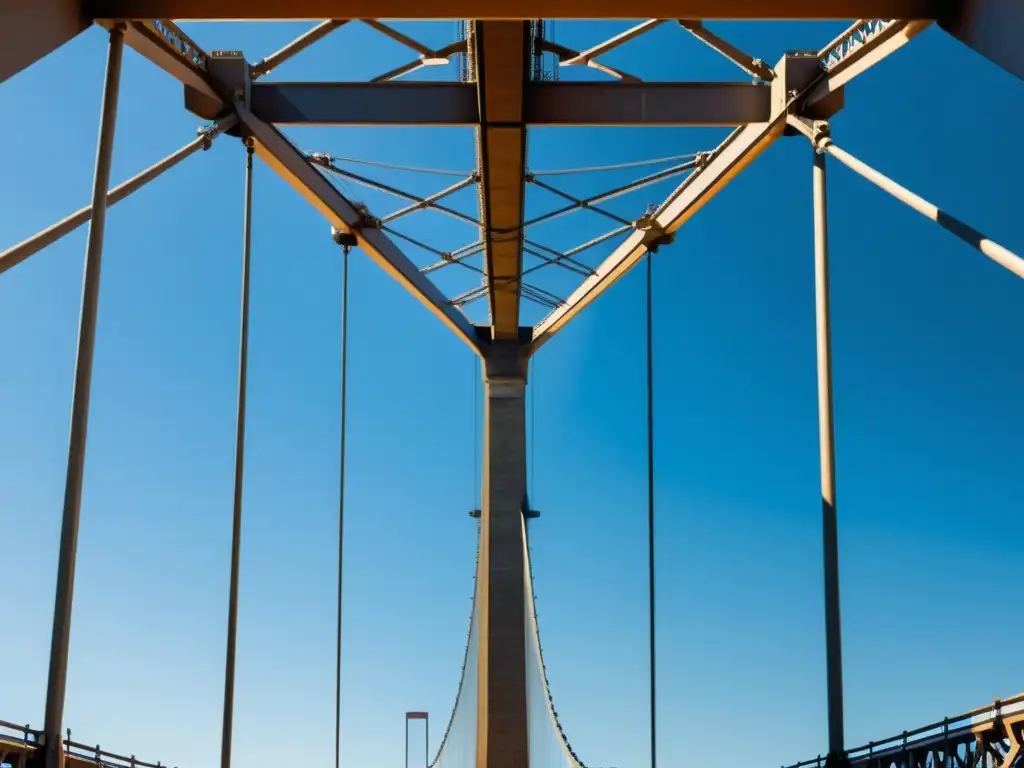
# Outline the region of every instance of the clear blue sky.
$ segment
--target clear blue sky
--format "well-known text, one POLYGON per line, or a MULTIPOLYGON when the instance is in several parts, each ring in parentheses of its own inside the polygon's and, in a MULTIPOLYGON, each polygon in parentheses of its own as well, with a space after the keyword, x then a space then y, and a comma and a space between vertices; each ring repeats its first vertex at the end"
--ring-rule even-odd
MULTIPOLYGON (((767 768, 823 752, 825 739, 809 146, 792 137, 781 141, 699 214, 655 260, 661 765, 710 764, 728 759, 720 744, 738 744, 747 763, 767 768)), ((1018 279, 834 162, 830 177, 838 473, 848 738, 857 744, 1024 690, 1024 662, 1009 649, 1024 627, 1010 592, 1020 570, 1023 287, 1018 279)), ((74 738, 186 768, 209 768, 218 760, 230 529, 244 151, 236 139, 225 138, 109 212, 66 712, 74 738)), ((475 362, 467 349, 362 255, 352 261, 343 760, 350 767, 401 766, 404 710, 430 710, 436 747, 454 697, 472 590, 475 362)), ((261 164, 256 165, 249 407, 235 746, 238 766, 278 760, 327 766, 332 757, 340 267, 325 221, 261 164)), ((573 745, 589 764, 641 768, 648 760, 643 337, 643 272, 631 273, 538 355, 533 373, 532 501, 544 513, 532 531, 541 629, 556 705, 573 745)), ((0 718, 41 726, 85 235, 84 228, 0 278, 0 515, 6 624, 0 663, 0 718)), ((932 28, 848 89, 846 110, 833 120, 836 142, 1020 252, 1020 180, 1024 168, 1011 128, 1024 120, 1024 85, 932 28)), ((0 88, 0 244, 14 243, 85 203, 89 197, 106 35, 95 28, 0 88)), ((178 84, 130 51, 126 58, 112 177, 121 180, 191 139, 198 121, 184 111, 178 84)), ((711 148, 725 130, 548 130, 531 133, 530 162, 535 169, 654 157, 711 148)), ((469 169, 473 161, 471 132, 463 130, 291 130, 302 147, 383 161, 469 169)), ((410 58, 400 46, 352 24, 275 73, 276 79, 366 79, 410 58)), ((667 26, 607 58, 649 79, 744 79, 681 30, 667 26)), ((716 24, 736 44, 773 63, 785 49, 820 47, 844 24, 716 24)), ((240 48, 255 62, 308 26, 188 26, 206 48, 240 48)), ((423 213, 404 230, 448 249, 473 240, 471 227, 423 213)), ((605 225, 582 213, 537 231, 554 247, 582 242, 605 225)), ((558 23, 557 41, 584 48, 627 25, 558 23)), ((611 206, 631 217, 672 189, 670 183, 611 206)), ((453 23, 402 26, 432 44, 451 40, 453 23)), ((426 193, 448 182, 373 172, 374 177, 426 193)), ((565 182, 581 194, 625 180, 614 175, 565 182)), ((452 293, 473 287, 475 278, 448 270, 442 285, 452 293)), ((564 294, 571 286, 553 272, 537 283, 564 294)), ((359 193, 377 211, 385 198, 359 193)), ((553 204, 537 195, 530 212, 553 204)))

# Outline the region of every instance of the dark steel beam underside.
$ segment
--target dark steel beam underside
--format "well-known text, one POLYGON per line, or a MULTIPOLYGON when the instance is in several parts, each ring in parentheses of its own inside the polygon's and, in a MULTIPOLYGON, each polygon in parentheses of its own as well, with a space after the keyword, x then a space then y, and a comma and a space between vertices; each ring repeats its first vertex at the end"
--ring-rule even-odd
MULTIPOLYGON (((767 85, 736 83, 675 82, 671 83, 540 83, 528 85, 523 99, 525 124, 535 126, 736 126, 770 119, 771 88, 767 85)), ((252 85, 251 108, 264 121, 285 125, 405 125, 438 126, 479 125, 479 108, 476 84, 466 83, 295 83, 256 83, 252 85)))
MULTIPOLYGON (((918 18, 935 18, 950 7, 950 0, 647 0, 626 6, 617 0, 435 0, 427 4, 417 0, 377 0, 371 8, 375 18, 427 19, 472 18, 476 19, 587 18, 787 19, 918 18)), ((319 20, 338 17, 345 9, 335 0, 85 0, 84 5, 90 18, 248 19, 253 20, 289 19, 319 20)))
POLYGON ((82 11, 78 0, 8 0, 0 4, 0 83, 42 58, 86 29, 92 21, 82 11))
POLYGON ((941 27, 961 41, 999 66, 1019 78, 1024 79, 1024 46, 1020 43, 1024 35, 1024 15, 1018 0, 964 0, 950 5, 950 13, 939 19, 941 27))
POLYGON ((526 138, 525 116, 529 64, 530 24, 523 21, 485 21, 475 23, 470 38, 471 59, 474 63, 480 123, 477 130, 477 170, 480 180, 480 203, 481 239, 484 244, 484 260, 490 311, 492 340, 518 340, 522 260, 526 138))

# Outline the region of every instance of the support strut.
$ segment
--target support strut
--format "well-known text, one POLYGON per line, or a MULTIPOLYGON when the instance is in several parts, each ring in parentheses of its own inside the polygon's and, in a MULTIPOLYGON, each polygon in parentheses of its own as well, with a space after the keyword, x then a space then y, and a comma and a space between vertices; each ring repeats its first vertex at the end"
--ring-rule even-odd
MULTIPOLYGON (((199 129, 197 138, 138 174, 108 191, 106 197, 106 207, 112 206, 137 191, 162 174, 196 152, 210 148, 213 139, 236 124, 237 119, 233 114, 204 129, 199 129)), ((93 216, 93 205, 88 205, 33 236, 0 253, 0 275, 76 229, 93 216)))
POLYGON ((111 166, 123 51, 125 26, 117 23, 110 31, 92 195, 92 213, 86 250, 76 366, 73 394, 66 481, 50 652, 44 731, 45 768, 61 768, 63 763, 62 722, 65 700, 76 558, 84 471, 92 373, 109 180, 111 166))
POLYGON ((989 238, 982 233, 914 193, 837 146, 830 137, 827 122, 812 122, 791 115, 786 122, 809 138, 818 151, 827 153, 863 177, 919 213, 934 221, 947 230, 991 259, 1020 277, 1024 277, 1024 259, 989 238))

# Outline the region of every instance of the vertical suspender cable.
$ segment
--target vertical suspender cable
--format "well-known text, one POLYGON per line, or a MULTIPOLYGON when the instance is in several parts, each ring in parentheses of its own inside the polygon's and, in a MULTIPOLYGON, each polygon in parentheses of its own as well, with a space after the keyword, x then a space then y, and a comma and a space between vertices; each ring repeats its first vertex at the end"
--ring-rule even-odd
POLYGON ((536 358, 531 358, 528 364, 531 377, 532 386, 528 389, 530 430, 529 439, 529 482, 528 489, 536 501, 537 496, 536 491, 537 486, 535 457, 537 440, 536 435, 536 421, 535 416, 537 387, 536 382, 536 358))
POLYGON ((253 152, 252 139, 246 139, 245 193, 243 231, 242 292, 241 301, 241 322, 239 356, 233 512, 232 545, 229 596, 228 622, 222 731, 221 768, 230 768, 231 761, 237 625, 244 461, 249 313, 253 152))
POLYGON ((479 394, 482 373, 480 368, 481 362, 480 355, 474 354, 473 393, 473 451, 472 464, 473 492, 472 509, 482 509, 482 503, 480 487, 480 476, 482 461, 480 454, 479 425, 479 394))
POLYGON ((654 462, 654 421, 652 303, 652 255, 649 251, 646 261, 646 370, 647 404, 648 535, 649 614, 650 712, 650 747, 652 768, 656 768, 657 759, 656 746, 656 651, 655 628, 655 540, 654 517, 655 512, 654 489, 655 485, 654 462))
POLYGON ((336 648, 335 711, 335 768, 340 768, 341 716, 341 666, 343 574, 343 548, 346 460, 347 410, 347 371, 348 321, 349 246, 343 246, 343 281, 341 311, 342 336, 341 367, 340 459, 339 474, 338 561, 336 648))

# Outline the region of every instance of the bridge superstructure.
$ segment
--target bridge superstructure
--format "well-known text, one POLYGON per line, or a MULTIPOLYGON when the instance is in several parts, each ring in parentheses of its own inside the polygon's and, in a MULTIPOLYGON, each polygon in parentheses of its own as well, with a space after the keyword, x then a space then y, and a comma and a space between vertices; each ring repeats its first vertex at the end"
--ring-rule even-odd
MULTIPOLYGON (((63 711, 94 340, 106 209, 225 134, 241 137, 248 148, 248 179, 256 155, 322 213, 345 248, 358 247, 422 303, 482 360, 484 394, 483 481, 475 591, 460 692, 435 767, 521 768, 533 762, 545 728, 558 759, 570 768, 582 768, 557 722, 541 655, 529 562, 525 398, 529 358, 628 271, 672 240, 679 229, 751 162, 783 136, 805 137, 812 145, 829 741, 825 765, 857 764, 870 768, 981 768, 1020 768, 1021 715, 993 704, 982 722, 950 722, 860 750, 847 750, 844 738, 832 399, 825 160, 829 155, 1011 271, 1024 277, 1024 260, 839 147, 827 121, 844 107, 844 86, 935 24, 1014 74, 1024 78, 1023 14, 1011 1, 949 0, 642 0, 628 10, 653 18, 580 52, 542 38, 531 18, 621 18, 623 8, 606 0, 496 0, 483 6, 468 0, 440 0, 427 6, 407 0, 381 0, 373 5, 379 19, 465 18, 465 37, 435 51, 377 19, 335 18, 337 3, 330 0, 43 0, 0 5, 0 82, 97 23, 110 32, 92 204, 0 255, 1 273, 88 221, 89 231, 44 728, 0 739, 4 755, 54 768, 64 763, 124 764, 121 756, 90 749, 63 736, 63 711), (661 204, 626 220, 599 241, 619 241, 597 268, 582 267, 573 257, 585 247, 558 252, 528 239, 524 188, 543 184, 570 203, 555 215, 591 208, 620 189, 589 199, 574 198, 529 173, 525 142, 530 126, 572 126, 733 126, 726 140, 669 170, 683 180, 661 204), (471 176, 429 197, 401 193, 412 205, 386 216, 376 216, 332 183, 332 174, 347 174, 328 155, 302 150, 279 129, 296 125, 458 125, 474 127, 478 162, 471 176), (108 189, 122 53, 126 44, 182 83, 186 108, 209 123, 192 142, 125 183, 108 189), (366 82, 303 83, 259 82, 265 74, 346 23, 366 23, 414 51, 409 64, 366 82), (749 78, 735 83, 650 83, 598 61, 603 54, 665 23, 676 24, 737 65, 749 78), (858 18, 846 31, 817 50, 789 52, 772 65, 735 47, 704 25, 708 18, 858 18), (439 262, 420 268, 403 251, 392 222, 411 210, 445 210, 443 198, 471 185, 478 189, 478 242, 436 250, 439 262), (204 51, 172 19, 298 19, 324 19, 286 47, 251 64, 242 51, 204 51), (523 263, 529 254, 543 265, 576 271, 582 280, 565 300, 529 283, 523 263), (561 67, 586 66, 607 74, 605 83, 542 82, 532 69, 538 50, 556 56, 561 67), (454 264, 480 275, 481 286, 458 296, 445 296, 429 274, 454 264), (394 82, 419 67, 443 65, 464 56, 466 74, 451 82, 394 82), (531 327, 521 323, 523 301, 546 305, 550 314, 531 327), (488 322, 473 323, 463 308, 479 298, 487 302, 488 322), (479 253, 484 266, 471 268, 469 258, 479 253), (452 749, 459 737, 472 747, 452 749)), ((250 187, 248 183, 234 536, 222 767, 229 767, 244 430, 250 187)))

